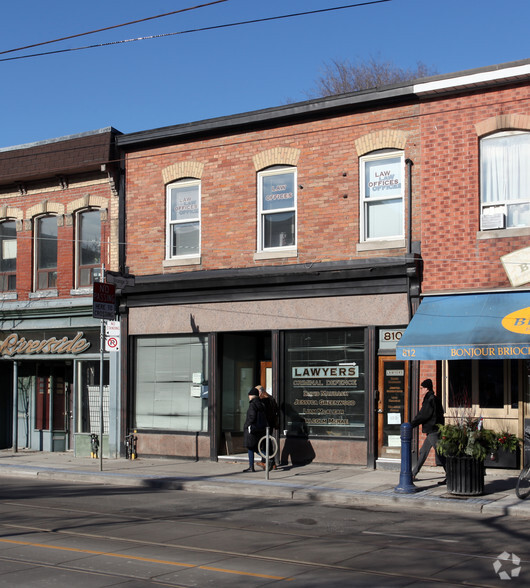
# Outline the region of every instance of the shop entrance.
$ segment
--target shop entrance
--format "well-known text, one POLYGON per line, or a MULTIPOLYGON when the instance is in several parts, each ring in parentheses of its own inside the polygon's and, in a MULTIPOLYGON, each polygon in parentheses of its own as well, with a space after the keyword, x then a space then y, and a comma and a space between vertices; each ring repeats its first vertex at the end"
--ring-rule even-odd
POLYGON ((35 429, 41 433, 48 430, 51 434, 49 451, 65 451, 71 447, 71 424, 73 412, 72 399, 72 366, 62 363, 55 364, 47 363, 37 363, 36 367, 35 382, 35 429))
POLYGON ((384 459, 394 459, 399 460, 401 456, 400 430, 401 424, 408 421, 408 362, 395 360, 395 357, 379 357, 378 384, 379 395, 378 400, 378 457, 384 459))
POLYGON ((267 389, 267 382, 272 382, 271 343, 271 332, 265 332, 226 333, 220 335, 221 371, 221 389, 220 396, 221 418, 221 441, 217 451, 219 455, 228 455, 247 452, 243 445, 243 427, 248 406, 248 393, 251 388, 261 383, 267 389))

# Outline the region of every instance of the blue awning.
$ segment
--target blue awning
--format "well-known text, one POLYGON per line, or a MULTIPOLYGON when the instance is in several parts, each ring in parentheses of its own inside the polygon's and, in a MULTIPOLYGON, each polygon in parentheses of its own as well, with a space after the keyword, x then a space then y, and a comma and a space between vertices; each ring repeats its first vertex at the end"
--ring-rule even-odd
POLYGON ((530 358, 530 292, 499 293, 437 296, 424 298, 397 346, 396 355, 398 359, 413 360, 491 359, 516 358, 530 358))

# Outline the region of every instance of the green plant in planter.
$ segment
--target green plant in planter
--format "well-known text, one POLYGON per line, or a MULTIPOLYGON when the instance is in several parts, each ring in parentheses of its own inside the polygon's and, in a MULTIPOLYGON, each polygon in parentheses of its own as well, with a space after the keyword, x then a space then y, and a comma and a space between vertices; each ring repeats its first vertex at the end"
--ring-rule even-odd
POLYGON ((520 446, 521 440, 515 435, 504 431, 496 434, 496 437, 494 451, 502 450, 509 453, 515 453, 520 446))
POLYGON ((492 430, 486 429, 481 426, 482 422, 480 418, 469 417, 465 417, 454 423, 439 425, 439 440, 437 448, 437 452, 442 455, 448 457, 471 457, 474 459, 482 461, 497 448, 499 441, 499 435, 492 430))

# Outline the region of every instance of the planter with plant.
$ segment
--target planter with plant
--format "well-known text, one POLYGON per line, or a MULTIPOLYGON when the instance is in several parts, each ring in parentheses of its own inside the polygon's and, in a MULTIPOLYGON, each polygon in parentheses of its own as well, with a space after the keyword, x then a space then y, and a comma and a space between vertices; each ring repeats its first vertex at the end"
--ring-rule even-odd
POLYGON ((458 495, 478 495, 483 494, 484 488, 485 460, 500 449, 509 452, 515 452, 519 446, 519 439, 514 435, 507 433, 499 433, 483 427, 481 418, 470 417, 456 418, 454 422, 439 426, 439 441, 436 452, 446 457, 447 488, 450 493, 458 495))

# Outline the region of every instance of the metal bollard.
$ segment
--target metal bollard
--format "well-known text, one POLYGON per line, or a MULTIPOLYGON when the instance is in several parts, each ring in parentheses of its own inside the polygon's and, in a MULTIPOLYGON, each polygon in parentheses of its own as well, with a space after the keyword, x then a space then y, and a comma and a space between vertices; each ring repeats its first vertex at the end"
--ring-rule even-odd
POLYGON ((413 493, 419 490, 412 482, 411 457, 411 451, 412 429, 410 423, 403 423, 400 428, 401 450, 401 467, 399 483, 394 489, 395 492, 402 493, 413 493))

